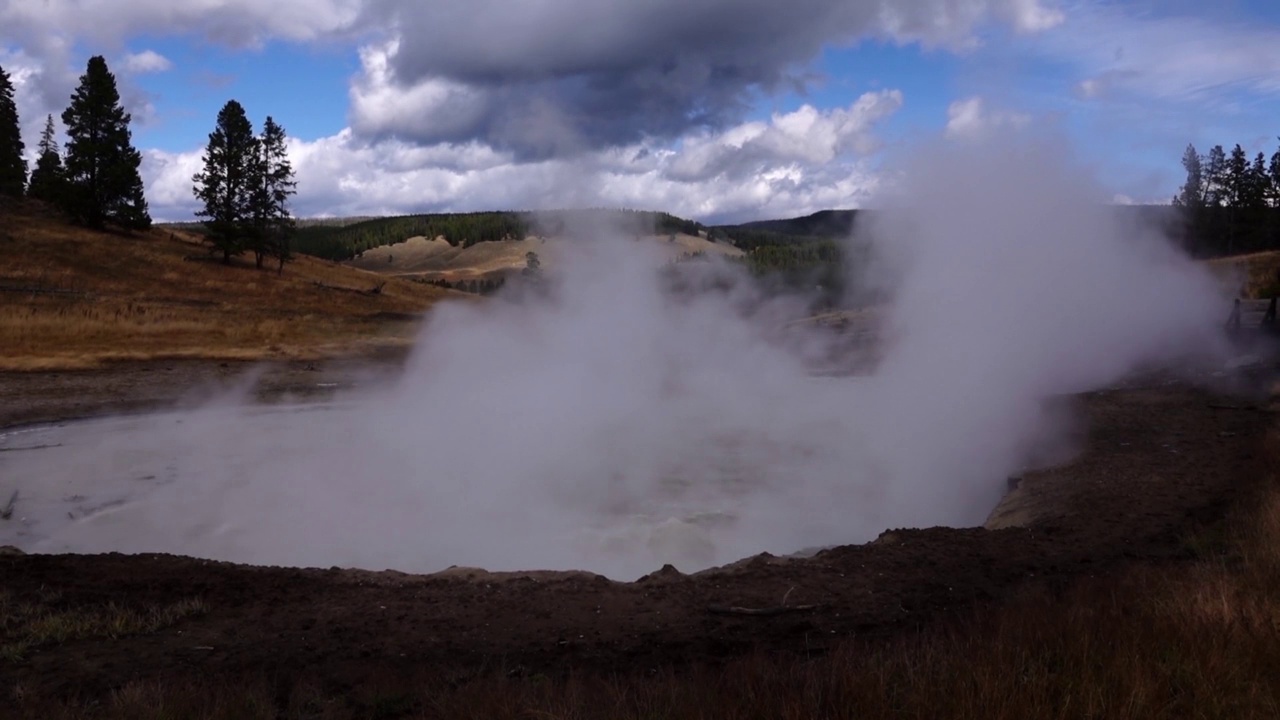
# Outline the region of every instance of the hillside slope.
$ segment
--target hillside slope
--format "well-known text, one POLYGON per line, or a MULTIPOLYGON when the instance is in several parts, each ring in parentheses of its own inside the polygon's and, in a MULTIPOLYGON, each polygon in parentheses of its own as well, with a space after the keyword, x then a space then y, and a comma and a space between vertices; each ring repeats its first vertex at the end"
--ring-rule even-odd
POLYGON ((341 354, 373 345, 403 343, 412 335, 418 315, 451 292, 303 256, 286 266, 283 274, 254 268, 251 261, 238 260, 228 267, 214 259, 194 235, 157 229, 134 235, 95 232, 67 224, 39 203, 18 203, 0 208, 0 349, 0 369, 87 367, 108 360, 166 357, 257 358, 294 358, 341 354))
MULTIPOLYGON (((465 248, 452 246, 442 238, 431 239, 416 237, 402 242, 366 250, 360 257, 347 262, 350 266, 383 274, 420 276, 426 279, 469 279, 520 271, 525 267, 527 252, 537 253, 542 268, 553 268, 564 261, 576 241, 560 237, 527 237, 522 240, 495 241, 478 243, 465 248)), ((642 241, 654 243, 668 259, 674 260, 697 253, 715 254, 730 257, 742 257, 743 251, 728 244, 712 242, 699 236, 677 234, 643 236, 642 241)))

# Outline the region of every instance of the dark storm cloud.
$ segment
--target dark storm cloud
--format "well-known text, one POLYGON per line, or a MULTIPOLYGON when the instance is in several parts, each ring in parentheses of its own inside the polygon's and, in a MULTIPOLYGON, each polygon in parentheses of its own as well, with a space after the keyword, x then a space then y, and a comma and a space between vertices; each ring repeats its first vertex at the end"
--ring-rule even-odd
POLYGON ((1004 20, 1025 31, 1052 25, 1058 16, 1032 0, 713 0, 547 0, 517 4, 500 0, 444 0, 425 4, 400 0, 371 0, 362 19, 367 28, 389 29, 399 41, 388 46, 380 79, 389 92, 375 93, 381 100, 424 83, 443 83, 466 89, 466 121, 428 122, 431 117, 453 113, 433 102, 404 102, 398 110, 362 108, 358 93, 353 108, 356 128, 367 135, 393 135, 425 143, 478 138, 528 157, 629 143, 646 137, 673 138, 693 128, 718 128, 741 117, 752 92, 803 86, 812 74, 807 66, 826 46, 871 37, 952 47, 964 46, 977 26, 991 19, 1004 20))

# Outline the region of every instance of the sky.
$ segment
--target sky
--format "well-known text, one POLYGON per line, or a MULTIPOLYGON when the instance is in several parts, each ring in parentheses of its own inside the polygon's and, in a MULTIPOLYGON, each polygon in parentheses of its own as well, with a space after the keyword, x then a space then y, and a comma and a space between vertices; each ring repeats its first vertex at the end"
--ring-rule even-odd
POLYGON ((1087 162, 1118 203, 1167 203, 1182 182, 1181 155, 1188 142, 1202 151, 1215 144, 1272 154, 1280 143, 1280 5, 1271 0, 798 0, 187 0, 0 0, 0 64, 12 77, 30 156, 47 114, 61 115, 90 55, 102 54, 116 76, 138 148, 152 216, 160 221, 190 220, 196 208, 191 181, 221 105, 235 98, 258 128, 269 115, 286 129, 299 187, 291 209, 300 217, 601 206, 661 210, 711 223, 803 215, 820 209, 867 207, 894 181, 897 151, 940 136, 953 143, 993 133, 1049 130, 1087 162))

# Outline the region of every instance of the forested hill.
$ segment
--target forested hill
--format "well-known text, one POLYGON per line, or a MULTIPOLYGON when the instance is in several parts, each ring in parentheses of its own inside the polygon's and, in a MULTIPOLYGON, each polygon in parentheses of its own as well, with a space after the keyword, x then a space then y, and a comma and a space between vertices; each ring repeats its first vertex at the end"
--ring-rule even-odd
MULTIPOLYGON (((1257 207, 1150 205, 1128 205, 1106 206, 1106 211, 1115 214, 1122 228, 1156 228, 1196 258, 1209 258, 1280 249, 1280 200, 1277 207, 1257 207)), ((754 249, 816 243, 860 236, 858 224, 878 212, 874 210, 827 210, 796 218, 758 221, 728 226, 713 226, 709 232, 729 239, 734 245, 750 252, 754 249)))
POLYGON ((592 209, 542 212, 536 214, 508 211, 461 213, 423 214, 370 219, 348 224, 315 224, 299 228, 293 242, 294 251, 333 260, 348 260, 371 248, 401 242, 412 237, 443 238, 453 246, 468 247, 477 243, 522 238, 532 234, 558 236, 598 227, 621 228, 641 234, 687 233, 695 236, 706 231, 701 224, 665 213, 644 211, 592 209))
POLYGON ((804 237, 829 238, 848 237, 852 233, 858 210, 822 210, 806 216, 787 219, 776 219, 757 221, 722 227, 726 230, 751 231, 764 231, 784 235, 804 237))

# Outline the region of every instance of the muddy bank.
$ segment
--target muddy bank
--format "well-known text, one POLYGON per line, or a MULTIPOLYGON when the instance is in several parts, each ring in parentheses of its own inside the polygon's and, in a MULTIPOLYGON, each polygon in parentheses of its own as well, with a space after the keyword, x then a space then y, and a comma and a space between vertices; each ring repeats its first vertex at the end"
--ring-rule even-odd
POLYGON ((1193 530, 1218 521, 1237 488, 1259 477, 1261 440, 1271 414, 1241 409, 1240 397, 1224 397, 1173 384, 1088 395, 1081 400, 1090 422, 1084 454, 1063 468, 1053 512, 1032 517, 1027 526, 997 530, 938 528, 888 531, 873 543, 829 549, 807 559, 751 558, 724 568, 689 576, 669 567, 633 583, 613 582, 590 573, 493 575, 463 568, 429 577, 364 571, 253 567, 163 555, 39 555, 0 557, 0 571, 11 594, 56 593, 60 607, 70 610, 108 603, 163 605, 198 596, 208 611, 151 635, 77 642, 34 649, 21 663, 3 665, 4 672, 28 688, 91 693, 129 680, 195 672, 215 676, 262 672, 285 680, 305 675, 345 686, 378 673, 445 672, 458 675, 499 668, 520 672, 635 670, 734 657, 752 651, 819 653, 843 640, 919 627, 949 611, 998 600, 1027 583, 1061 583, 1079 574, 1118 571, 1130 563, 1175 562, 1195 556, 1184 540, 1193 530))
POLYGON ((330 399, 339 390, 376 384, 395 378, 409 353, 408 349, 390 349, 359 357, 313 361, 245 362, 177 359, 173 360, 116 362, 97 369, 45 371, 0 372, 0 429, 13 426, 190 407, 232 393, 243 393, 246 399, 263 403, 330 399))

